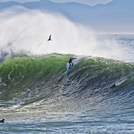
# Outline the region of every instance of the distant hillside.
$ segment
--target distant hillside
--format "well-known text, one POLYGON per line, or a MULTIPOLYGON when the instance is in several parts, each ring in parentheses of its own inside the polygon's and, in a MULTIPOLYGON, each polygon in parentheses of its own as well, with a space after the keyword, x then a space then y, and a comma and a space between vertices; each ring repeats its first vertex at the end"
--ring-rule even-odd
POLYGON ((64 3, 55 3, 51 2, 48 0, 42 0, 35 2, 31 2, 21 3, 10 1, 12 2, 0 2, 0 10, 11 7, 16 6, 22 6, 29 9, 35 9, 49 11, 54 12, 58 12, 67 16, 70 20, 87 25, 91 27, 97 31, 109 31, 113 32, 115 31, 130 32, 134 31, 134 26, 133 28, 134 20, 134 0, 114 0, 111 2, 104 5, 103 4, 99 4, 95 6, 90 6, 74 2, 64 3))

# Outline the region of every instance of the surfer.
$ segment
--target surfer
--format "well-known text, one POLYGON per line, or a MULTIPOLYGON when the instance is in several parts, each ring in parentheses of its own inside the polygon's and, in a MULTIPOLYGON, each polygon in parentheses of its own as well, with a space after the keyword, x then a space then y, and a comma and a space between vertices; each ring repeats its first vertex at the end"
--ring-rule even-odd
POLYGON ((0 123, 4 123, 5 119, 3 118, 1 121, 0 119, 0 123))
POLYGON ((52 39, 51 40, 51 35, 50 35, 47 41, 51 41, 52 39))
POLYGON ((73 68, 73 64, 72 60, 77 58, 70 58, 68 62, 69 64, 69 70, 72 66, 73 68))
POLYGON ((115 83, 109 88, 113 88, 117 86, 115 83))

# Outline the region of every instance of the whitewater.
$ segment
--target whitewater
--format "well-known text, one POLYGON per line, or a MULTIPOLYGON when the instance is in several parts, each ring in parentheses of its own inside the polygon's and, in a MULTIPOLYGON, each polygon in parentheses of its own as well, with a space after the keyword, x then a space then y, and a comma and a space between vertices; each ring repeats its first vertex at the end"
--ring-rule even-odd
POLYGON ((3 134, 15 134, 20 133, 24 134, 28 133, 39 134, 66 134, 64 133, 73 134, 134 134, 134 49, 134 34, 121 34, 117 33, 109 34, 97 34, 91 27, 87 27, 75 22, 73 22, 61 14, 51 12, 34 10, 30 10, 20 7, 14 7, 0 12, 0 119, 5 119, 5 123, 0 123, 0 132, 3 134), (75 66, 68 74, 65 74, 66 68, 66 64, 71 57, 78 58, 74 60, 75 66), (52 37, 52 41, 46 41, 51 33, 52 37), (112 87, 115 83, 116 87, 112 87))

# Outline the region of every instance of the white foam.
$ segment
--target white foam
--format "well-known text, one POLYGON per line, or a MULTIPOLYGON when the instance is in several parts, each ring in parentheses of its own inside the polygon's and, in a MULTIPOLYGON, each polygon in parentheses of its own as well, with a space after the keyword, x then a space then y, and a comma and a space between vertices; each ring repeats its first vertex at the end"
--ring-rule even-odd
POLYGON ((96 36, 94 32, 91 28, 88 27, 88 28, 76 23, 73 23, 63 16, 57 13, 53 13, 43 12, 36 10, 30 10, 23 8, 11 8, 13 9, 8 9, 0 13, 0 29, 1 33, 0 40, 0 50, 1 50, 0 54, 4 54, 9 53, 7 54, 18 53, 16 54, 25 53, 31 55, 42 55, 52 53, 72 54, 79 55, 89 55, 109 58, 118 59, 122 59, 124 58, 123 54, 125 53, 125 55, 130 53, 126 53, 125 48, 121 47, 115 40, 96 40, 96 36), (47 41, 48 37, 51 33, 52 35, 52 41, 47 41), (22 11, 18 13, 18 10, 22 11))

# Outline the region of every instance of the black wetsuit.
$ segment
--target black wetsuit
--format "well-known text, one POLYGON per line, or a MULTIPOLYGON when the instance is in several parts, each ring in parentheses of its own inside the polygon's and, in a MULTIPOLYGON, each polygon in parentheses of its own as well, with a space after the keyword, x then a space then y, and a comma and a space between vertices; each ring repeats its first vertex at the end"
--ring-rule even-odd
POLYGON ((4 123, 5 119, 1 119, 3 120, 0 120, 0 123, 4 123))
POLYGON ((110 88, 112 88, 116 87, 116 86, 115 82, 110 88))
POLYGON ((69 70, 73 65, 73 64, 72 60, 77 58, 70 58, 68 62, 70 65, 69 66, 69 70))

